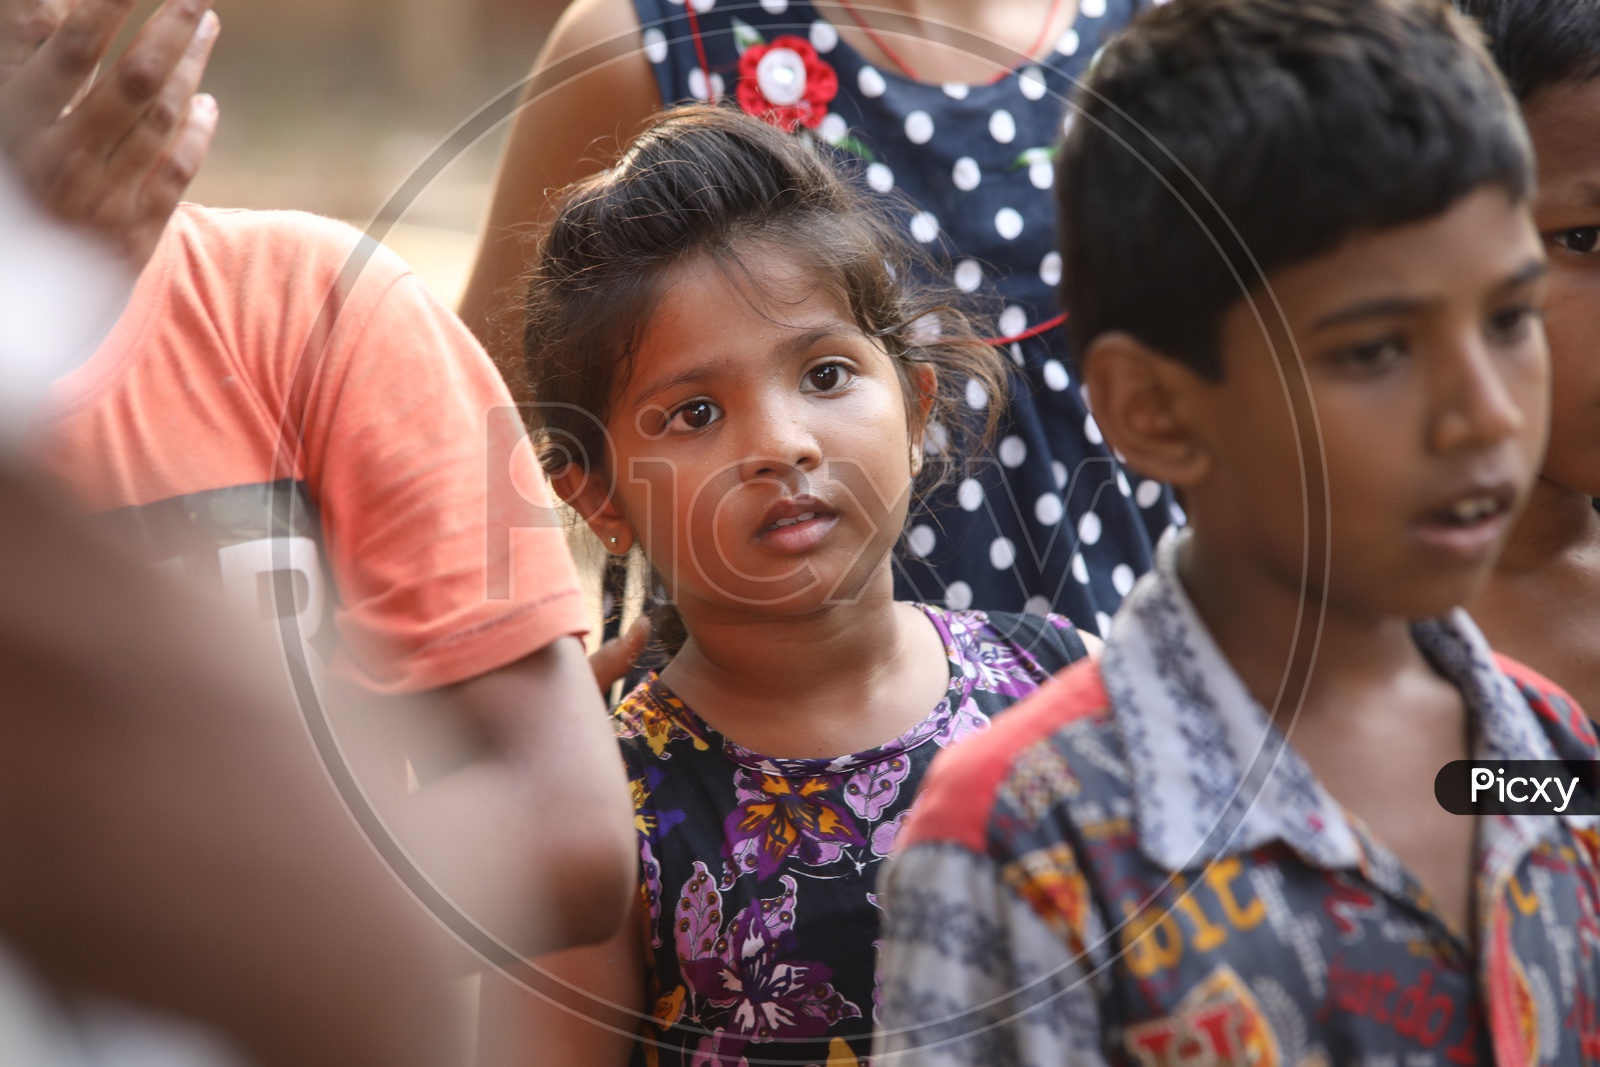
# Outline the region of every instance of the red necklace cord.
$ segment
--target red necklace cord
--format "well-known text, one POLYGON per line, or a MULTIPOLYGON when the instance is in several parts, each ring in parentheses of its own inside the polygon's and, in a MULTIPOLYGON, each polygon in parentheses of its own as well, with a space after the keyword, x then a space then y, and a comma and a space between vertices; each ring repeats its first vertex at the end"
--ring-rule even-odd
POLYGON ((1028 329, 1015 335, 1006 337, 985 339, 983 343, 997 347, 1001 347, 1035 337, 1050 331, 1064 324, 1068 317, 1068 313, 1063 312, 1028 329))
POLYGON ((918 82, 922 80, 909 65, 863 18, 850 0, 837 0, 852 19, 878 48, 889 59, 910 79, 918 82))
POLYGON ((711 74, 695 8, 695 0, 683 0, 699 66, 705 81, 705 87, 708 101, 715 103, 715 94, 712 87, 711 74))
MULTIPOLYGON (((840 5, 880 51, 889 59, 911 80, 921 82, 921 78, 911 67, 864 19, 850 0, 837 0, 840 5)), ((1060 8, 1061 0, 1051 0, 1045 19, 1034 41, 1025 52, 1019 53, 1021 59, 1025 61, 1035 57, 1043 44, 1060 8)), ((993 84, 1002 80, 1012 72, 1008 69, 1000 72, 984 84, 993 84)), ((685 0, 686 8, 692 9, 693 0, 685 0)))

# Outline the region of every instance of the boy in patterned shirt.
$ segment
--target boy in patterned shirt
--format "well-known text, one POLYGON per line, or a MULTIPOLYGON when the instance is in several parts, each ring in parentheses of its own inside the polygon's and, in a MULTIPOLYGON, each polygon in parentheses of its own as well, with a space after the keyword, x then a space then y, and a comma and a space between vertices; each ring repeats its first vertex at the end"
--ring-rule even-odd
POLYGON ((1136 471, 1180 487, 1193 525, 1162 542, 1156 566, 1120 609, 1101 660, 1071 668, 988 734, 935 760, 919 808, 881 885, 887 912, 878 1064, 1589 1064, 1600 1060, 1600 842, 1592 815, 1450 816, 1433 798, 1435 774, 1451 760, 1594 760, 1596 739, 1581 711, 1549 681, 1491 652, 1460 606, 1480 590, 1539 470, 1547 429, 1548 358, 1539 319, 1546 264, 1529 212, 1531 162, 1525 129, 1469 25, 1440 0, 1179 0, 1138 21, 1092 72, 1059 163, 1066 301, 1099 426, 1136 471))

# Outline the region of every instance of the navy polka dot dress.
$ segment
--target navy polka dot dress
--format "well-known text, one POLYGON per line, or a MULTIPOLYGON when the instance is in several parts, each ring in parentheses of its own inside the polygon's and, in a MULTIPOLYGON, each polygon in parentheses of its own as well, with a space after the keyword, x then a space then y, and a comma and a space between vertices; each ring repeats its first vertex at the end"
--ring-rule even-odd
MULTIPOLYGON (((1034 332, 1060 314, 1055 291, 1061 273, 1052 190, 1054 149, 1064 128, 1065 102, 1102 44, 1126 23, 1143 0, 1081 0, 1078 17, 1045 59, 1023 63, 993 84, 923 84, 871 65, 805 0, 693 0, 693 18, 682 0, 635 0, 646 52, 666 101, 741 100, 753 93, 803 109, 803 128, 856 163, 851 169, 888 202, 911 236, 935 254, 958 289, 990 298, 999 310, 994 336, 1024 338, 1002 346, 1020 373, 992 455, 975 459, 966 478, 944 487, 915 510, 897 569, 897 595, 951 608, 1062 613, 1090 632, 1104 633, 1117 606, 1151 562, 1153 542, 1182 515, 1167 488, 1121 470, 1087 409, 1061 327, 1034 332), (806 84, 827 78, 827 67, 839 83, 836 97, 813 109, 801 93, 806 84), (752 47, 778 53, 781 36, 789 47, 756 66, 740 59, 752 47)), ((982 408, 986 399, 976 382, 968 384, 969 403, 982 408)))

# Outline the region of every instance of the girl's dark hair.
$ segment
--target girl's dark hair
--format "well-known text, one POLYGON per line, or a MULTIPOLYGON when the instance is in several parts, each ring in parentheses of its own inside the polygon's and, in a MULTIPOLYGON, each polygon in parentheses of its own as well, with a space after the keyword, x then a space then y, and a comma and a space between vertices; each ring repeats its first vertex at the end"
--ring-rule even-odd
MULTIPOLYGON (((918 396, 907 371, 916 365, 933 369, 936 383, 927 429, 928 453, 917 489, 924 492, 988 444, 1009 386, 1006 364, 994 348, 980 340, 954 293, 929 281, 939 276, 932 263, 810 143, 729 108, 695 105, 666 112, 627 147, 617 165, 558 193, 553 220, 541 237, 528 288, 524 357, 533 396, 533 427, 541 461, 551 474, 571 464, 610 476, 605 430, 616 389, 628 377, 638 344, 660 300, 669 268, 692 257, 706 256, 725 270, 748 272, 742 257, 754 247, 778 248, 839 295, 864 333, 883 343, 899 368, 909 421, 919 419, 918 396), (975 411, 967 402, 981 391, 987 402, 975 411)), ((657 638, 672 647, 671 620, 657 618, 657 638)))

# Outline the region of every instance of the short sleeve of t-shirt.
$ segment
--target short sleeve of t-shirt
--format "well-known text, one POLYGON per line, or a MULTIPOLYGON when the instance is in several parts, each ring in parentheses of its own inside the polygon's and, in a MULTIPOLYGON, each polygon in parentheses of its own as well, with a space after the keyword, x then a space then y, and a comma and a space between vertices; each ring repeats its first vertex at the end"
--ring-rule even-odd
MULTIPOLYGON (((186 205, 178 212, 112 336, 84 367, 57 383, 36 426, 34 453, 95 511, 153 511, 180 500, 192 526, 226 511, 230 531, 217 537, 217 550, 237 554, 246 490, 293 483, 316 517, 313 544, 328 577, 335 639, 328 654, 329 671, 381 692, 416 692, 459 682, 509 664, 589 624, 578 580, 545 482, 500 375, 464 326, 426 290, 400 259, 345 225, 301 213, 218 211, 186 205)), ((268 516, 249 536, 282 539, 281 518, 268 516)), ((193 557, 192 543, 172 556, 193 557)))

